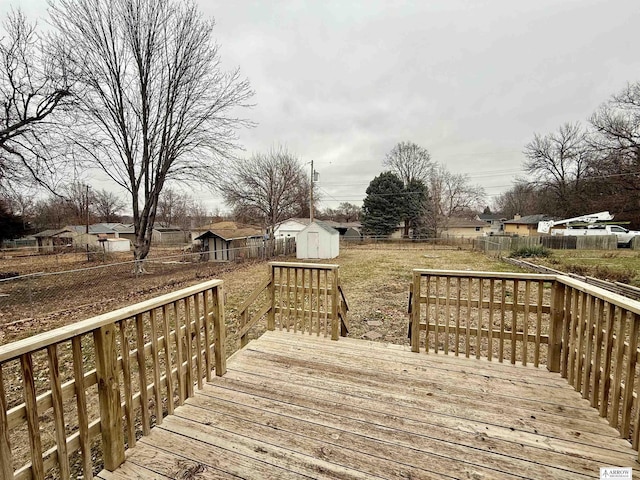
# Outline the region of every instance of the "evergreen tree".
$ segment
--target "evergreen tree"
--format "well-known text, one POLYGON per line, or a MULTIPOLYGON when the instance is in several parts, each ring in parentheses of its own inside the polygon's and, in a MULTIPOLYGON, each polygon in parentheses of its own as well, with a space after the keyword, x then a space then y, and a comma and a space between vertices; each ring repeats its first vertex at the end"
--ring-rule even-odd
POLYGON ((404 188, 403 202, 404 206, 403 211, 403 216, 405 223, 405 235, 409 235, 409 229, 411 229, 413 238, 428 234, 425 223, 424 218, 428 211, 428 189, 424 182, 420 180, 410 180, 404 188))
POLYGON ((363 201, 362 218, 362 223, 366 233, 378 236, 388 236, 396 229, 402 218, 405 210, 404 197, 405 199, 403 182, 398 176, 391 172, 384 172, 372 180, 366 191, 367 195, 363 201))
POLYGON ((0 201, 0 244, 5 240, 19 238, 27 232, 22 216, 15 215, 0 201))

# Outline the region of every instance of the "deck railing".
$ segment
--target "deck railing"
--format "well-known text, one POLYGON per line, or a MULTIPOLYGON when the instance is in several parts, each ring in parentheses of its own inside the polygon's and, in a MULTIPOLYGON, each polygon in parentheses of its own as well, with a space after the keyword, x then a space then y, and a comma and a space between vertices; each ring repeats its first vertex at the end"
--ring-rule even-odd
POLYGON ((331 264, 293 263, 289 262, 270 262, 268 276, 243 304, 240 308, 240 325, 239 336, 243 347, 249 340, 249 332, 261 319, 266 318, 266 326, 267 330, 282 329, 289 331, 319 335, 338 340, 340 335, 346 336, 349 328, 347 317, 348 305, 339 281, 339 266, 331 264))
POLYGON ((449 354, 482 357, 490 361, 543 365, 553 372, 559 372, 626 439, 630 440, 634 449, 638 450, 640 435, 640 369, 638 365, 640 325, 640 302, 622 296, 565 276, 556 275, 428 270, 413 270, 410 298, 410 334, 412 350, 449 354))
POLYGON ((112 471, 124 461, 125 446, 134 447, 138 436, 149 434, 152 424, 161 424, 164 417, 194 394, 194 385, 202 386, 202 381, 225 372, 225 338, 222 281, 214 280, 0 347, 0 480, 54 477, 69 479, 72 472, 82 472, 83 478, 92 478, 93 458, 102 457, 105 468, 112 471))

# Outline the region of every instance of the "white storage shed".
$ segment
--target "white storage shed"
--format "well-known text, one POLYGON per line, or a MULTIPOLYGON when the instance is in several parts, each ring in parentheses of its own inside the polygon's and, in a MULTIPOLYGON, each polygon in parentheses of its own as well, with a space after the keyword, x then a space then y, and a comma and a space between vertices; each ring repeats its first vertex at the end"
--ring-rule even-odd
POLYGON ((296 239, 296 255, 298 259, 327 259, 336 258, 339 254, 339 232, 325 223, 317 220, 308 225, 297 234, 296 239))

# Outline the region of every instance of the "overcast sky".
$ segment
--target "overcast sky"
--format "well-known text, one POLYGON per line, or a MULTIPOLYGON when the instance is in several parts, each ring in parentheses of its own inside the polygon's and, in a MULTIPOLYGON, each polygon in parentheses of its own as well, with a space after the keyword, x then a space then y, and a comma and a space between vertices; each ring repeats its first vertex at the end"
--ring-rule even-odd
MULTIPOLYGON (((484 186, 490 205, 495 195, 509 188, 521 171, 523 146, 537 133, 550 133, 567 121, 585 121, 598 105, 629 83, 640 80, 639 30, 640 4, 639 0, 552 0, 292 1, 198 0, 203 13, 216 19, 215 36, 221 48, 222 65, 230 69, 238 65, 256 92, 254 108, 245 113, 258 127, 239 132, 247 155, 284 144, 304 162, 314 160, 324 207, 346 201, 360 204, 368 183, 383 170, 383 157, 400 141, 412 141, 428 149, 434 161, 445 164, 452 172, 468 174, 472 182, 484 186)), ((45 0, 22 0, 18 2, 30 17, 46 14, 45 0)), ((0 6, 2 14, 11 2, 4 1, 0 6)), ((211 196, 204 192, 195 192, 203 199, 211 196)))

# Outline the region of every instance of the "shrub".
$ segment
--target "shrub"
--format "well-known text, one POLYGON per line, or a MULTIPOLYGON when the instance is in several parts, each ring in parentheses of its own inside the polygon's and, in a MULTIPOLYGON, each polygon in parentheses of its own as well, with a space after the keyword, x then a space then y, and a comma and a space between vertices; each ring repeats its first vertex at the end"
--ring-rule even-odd
POLYGON ((552 251, 541 245, 534 246, 522 247, 511 252, 510 257, 526 257, 524 258, 533 257, 547 257, 551 255, 551 252, 552 251))

